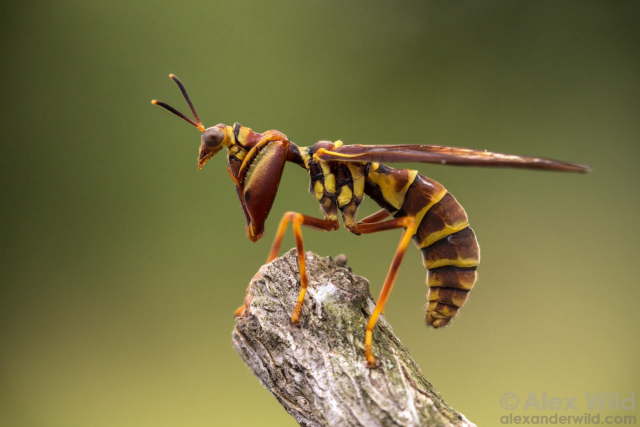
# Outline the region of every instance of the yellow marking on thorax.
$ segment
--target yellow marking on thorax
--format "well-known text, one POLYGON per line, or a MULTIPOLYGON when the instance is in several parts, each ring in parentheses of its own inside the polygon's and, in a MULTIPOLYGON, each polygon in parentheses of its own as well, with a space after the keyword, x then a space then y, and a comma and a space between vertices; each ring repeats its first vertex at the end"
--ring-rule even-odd
POLYGON ((401 208, 405 198, 406 193, 409 187, 413 182, 418 172, 417 170, 408 170, 408 175, 406 183, 402 188, 398 189, 398 184, 394 174, 388 174, 376 173, 379 166, 379 163, 373 163, 368 176, 371 180, 379 186, 383 196, 388 203, 397 209, 401 208))
POLYGON ((315 182, 314 187, 314 195, 317 200, 320 201, 324 195, 324 187, 321 180, 319 180, 315 182))
POLYGON ((336 189, 335 188, 335 175, 331 171, 330 166, 325 162, 319 162, 324 176, 324 184, 325 190, 329 193, 335 193, 336 189))
POLYGON ((346 205, 351 201, 353 197, 353 193, 349 186, 345 185, 341 188, 340 193, 337 199, 338 207, 342 207, 346 205))
POLYGON ((363 175, 362 170, 359 165, 351 162, 346 162, 348 168, 352 176, 353 182, 353 192, 356 198, 361 200, 364 196, 365 176, 363 175))
MULTIPOLYGON (((240 144, 244 146, 246 146, 246 141, 248 136, 251 132, 252 131, 249 127, 240 126, 240 129, 238 133, 237 139, 240 144)), ((230 129, 231 138, 236 138, 233 134, 233 128, 227 128, 230 129)))

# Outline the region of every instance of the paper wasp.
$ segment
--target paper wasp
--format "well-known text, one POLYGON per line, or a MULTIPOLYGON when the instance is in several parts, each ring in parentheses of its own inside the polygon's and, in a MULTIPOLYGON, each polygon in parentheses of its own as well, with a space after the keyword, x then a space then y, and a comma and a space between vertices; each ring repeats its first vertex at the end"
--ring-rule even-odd
MULTIPOLYGON (((511 155, 469 149, 429 145, 345 145, 340 141, 321 141, 310 147, 300 147, 288 140, 286 135, 274 129, 260 134, 236 123, 232 126, 221 124, 205 129, 198 116, 184 86, 176 76, 170 75, 181 91, 193 114, 195 122, 164 102, 153 100, 153 104, 161 106, 195 126, 202 133, 198 162, 198 170, 225 146, 227 150, 228 172, 234 184, 246 221, 246 235, 254 243, 263 236, 265 222, 273 204, 285 164, 290 162, 307 170, 310 178, 309 190, 320 204, 324 219, 316 218, 294 212, 285 213, 278 228, 267 262, 277 258, 287 226, 291 221, 295 237, 300 275, 301 289, 291 317, 293 325, 299 320, 308 283, 301 226, 324 231, 339 229, 338 210, 347 230, 357 235, 403 228, 403 233, 376 305, 366 325, 364 350, 368 366, 373 367, 376 361, 372 351, 372 331, 387 301, 408 244, 412 239, 421 250, 424 264, 427 269, 428 301, 426 316, 427 324, 435 328, 448 324, 465 302, 476 280, 476 270, 480 260, 479 246, 464 209, 441 184, 420 174, 415 170, 397 169, 387 166, 381 162, 414 162, 467 166, 507 167, 582 173, 591 170, 586 166, 542 158, 511 155), (359 221, 355 220, 357 211, 365 195, 373 200, 383 209, 359 221)), ((235 312, 240 316, 245 309, 244 304, 235 312)))

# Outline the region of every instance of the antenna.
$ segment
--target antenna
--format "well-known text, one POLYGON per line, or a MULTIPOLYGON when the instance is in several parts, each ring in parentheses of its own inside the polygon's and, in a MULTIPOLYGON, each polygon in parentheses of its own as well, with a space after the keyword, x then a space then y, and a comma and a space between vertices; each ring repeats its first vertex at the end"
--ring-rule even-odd
POLYGON ((174 108, 167 104, 161 101, 156 100, 152 100, 151 103, 162 107, 193 125, 203 133, 205 129, 198 116, 195 109, 185 88, 181 81, 174 75, 170 74, 169 76, 178 86, 184 98, 188 104, 196 120, 194 121, 183 114, 174 108))

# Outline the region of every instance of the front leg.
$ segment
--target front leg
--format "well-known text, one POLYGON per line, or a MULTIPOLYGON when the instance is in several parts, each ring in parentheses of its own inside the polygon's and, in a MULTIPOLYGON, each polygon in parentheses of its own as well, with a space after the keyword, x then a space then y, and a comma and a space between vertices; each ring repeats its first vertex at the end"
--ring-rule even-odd
POLYGON ((258 241, 264 233, 264 225, 273 204, 288 154, 290 143, 284 135, 276 131, 267 131, 264 136, 245 156, 240 165, 229 156, 229 163, 228 172, 234 182, 246 221, 246 233, 248 238, 254 242, 258 241))
MULTIPOLYGON (((229 151, 228 159, 229 163, 228 172, 235 185, 236 189, 246 221, 246 233, 248 238, 255 242, 261 238, 264 232, 264 225, 273 204, 288 154, 290 143, 285 135, 276 131, 267 131, 263 136, 240 161, 236 154, 242 150, 234 152, 229 151)), ((234 312, 234 318, 242 315, 245 309, 245 303, 234 312)))

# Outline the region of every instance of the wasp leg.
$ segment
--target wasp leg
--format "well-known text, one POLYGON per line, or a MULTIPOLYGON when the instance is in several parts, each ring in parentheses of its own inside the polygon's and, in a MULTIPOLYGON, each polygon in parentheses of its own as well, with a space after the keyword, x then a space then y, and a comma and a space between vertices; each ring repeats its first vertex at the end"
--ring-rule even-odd
MULTIPOLYGON (((350 229, 351 232, 357 235, 361 234, 357 230, 357 226, 365 224, 376 223, 381 221, 385 219, 391 215, 386 209, 381 209, 381 210, 370 215, 364 218, 358 222, 355 228, 350 229)), ((385 313, 384 307, 381 313, 384 315, 385 313)), ((378 230, 381 231, 383 230, 378 230)))
POLYGON ((383 220, 389 216, 390 216, 390 214, 387 210, 383 209, 379 211, 360 220, 357 225, 359 225, 369 223, 375 223, 383 220))
MULTIPOLYGON (((364 349, 367 362, 369 367, 372 368, 376 366, 376 360, 372 351, 372 332, 375 326, 380 313, 384 311, 384 307, 389 297, 392 288, 394 284, 403 258, 408 245, 415 231, 415 218, 407 216, 382 222, 372 223, 364 223, 361 221, 353 230, 359 234, 366 234, 395 229, 400 228, 405 228, 380 294, 373 312, 368 321, 366 328, 364 349)), ((371 216, 380 215, 382 214, 379 212, 371 216)))
POLYGON ((305 226, 314 229, 324 231, 333 231, 339 228, 338 220, 322 219, 315 218, 294 212, 286 212, 283 217, 278 228, 267 262, 270 262, 277 257, 289 222, 292 222, 297 250, 301 284, 301 289, 291 319, 292 324, 296 324, 299 319, 308 283, 304 253, 304 249, 301 226, 305 226))
POLYGON ((244 313, 245 309, 245 305, 243 304, 235 310, 234 314, 234 318, 239 318, 244 313))

